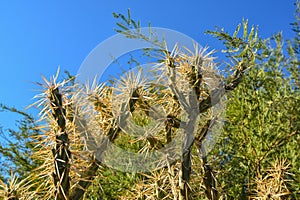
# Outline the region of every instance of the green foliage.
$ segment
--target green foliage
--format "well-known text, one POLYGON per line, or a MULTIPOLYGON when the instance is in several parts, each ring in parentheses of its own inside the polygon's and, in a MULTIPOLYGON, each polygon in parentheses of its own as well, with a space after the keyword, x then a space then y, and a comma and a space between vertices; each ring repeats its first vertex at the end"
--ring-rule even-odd
POLYGON ((130 10, 128 8, 127 18, 125 15, 121 14, 113 13, 114 18, 115 18, 121 21, 116 23, 117 27, 119 28, 115 28, 115 31, 124 35, 129 38, 136 39, 141 39, 147 42, 148 42, 156 47, 159 47, 160 49, 164 49, 165 45, 161 39, 163 38, 160 38, 156 37, 154 33, 152 31, 150 22, 148 25, 148 32, 143 31, 141 25, 140 21, 136 21, 131 18, 130 14, 130 10))
POLYGON ((7 177, 10 173, 12 171, 24 179, 29 173, 32 170, 38 166, 39 162, 38 160, 33 160, 29 157, 33 154, 34 141, 33 137, 40 134, 40 130, 36 129, 37 125, 34 118, 30 115, 13 107, 9 107, 2 104, 0 104, 0 108, 2 112, 11 112, 16 114, 22 117, 21 120, 17 121, 17 125, 16 130, 13 129, 1 130, 0 137, 0 153, 1 157, 0 164, 0 176, 2 181, 7 181, 7 177))
POLYGON ((138 181, 140 176, 138 174, 134 174, 121 172, 105 167, 101 169, 100 169, 97 177, 87 191, 85 195, 85 199, 94 199, 92 200, 101 199, 109 200, 112 199, 121 199, 121 197, 125 197, 130 195, 133 189, 132 185, 135 185, 138 181))
POLYGON ((291 43, 287 46, 289 55, 285 52, 281 33, 274 35, 270 40, 266 40, 259 42, 262 44, 259 52, 256 56, 257 60, 254 67, 248 71, 242 82, 236 90, 231 93, 229 101, 227 105, 227 113, 222 140, 211 157, 214 163, 214 167, 222 173, 219 180, 225 193, 230 197, 240 199, 256 195, 254 191, 257 186, 254 181, 256 177, 264 176, 271 163, 278 158, 285 159, 291 164, 289 171, 295 175, 293 176, 284 177, 292 183, 288 188, 291 193, 291 198, 299 198, 299 192, 300 178, 299 174, 300 164, 299 155, 300 144, 297 142, 300 138, 299 132, 300 124, 300 108, 299 73, 296 72, 299 70, 299 59, 295 56, 296 52, 291 51, 291 43))
POLYGON ((236 59, 241 58, 248 58, 252 65, 255 60, 254 54, 256 53, 256 49, 258 49, 261 44, 259 43, 258 32, 258 28, 253 26, 251 28, 249 33, 248 30, 248 20, 244 21, 243 19, 242 24, 238 25, 235 31, 232 36, 226 32, 222 29, 218 29, 217 31, 207 31, 206 33, 210 34, 222 41, 226 48, 227 49, 222 51, 226 53, 227 53, 232 57, 236 59), (243 31, 241 37, 240 34, 239 36, 241 27, 243 28, 243 31))

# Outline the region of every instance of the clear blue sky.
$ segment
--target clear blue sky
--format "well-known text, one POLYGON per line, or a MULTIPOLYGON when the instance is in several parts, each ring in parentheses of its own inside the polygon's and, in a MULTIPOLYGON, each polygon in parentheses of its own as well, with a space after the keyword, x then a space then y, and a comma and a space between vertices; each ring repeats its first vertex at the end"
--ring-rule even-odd
MULTIPOLYGON (((61 66, 62 71, 67 70, 74 74, 76 73, 84 59, 94 47, 107 38, 115 34, 114 29, 116 21, 112 16, 112 12, 127 13, 127 8, 131 9, 132 17, 140 20, 146 27, 149 20, 153 26, 174 29, 190 36, 204 46, 206 45, 216 49, 220 48, 220 44, 217 40, 203 34, 207 30, 214 30, 216 26, 222 27, 231 32, 242 18, 249 19, 250 24, 259 25, 260 36, 267 37, 279 31, 283 31, 284 37, 289 38, 292 34, 289 24, 294 21, 294 0, 188 0, 184 1, 156 0, 139 1, 135 0, 121 0, 57 1, 34 1, 30 0, 22 1, 8 0, 10 1, 0 1, 0 102, 23 110, 27 105, 33 102, 32 97, 37 93, 32 89, 37 88, 32 82, 41 82, 41 75, 48 77, 56 72, 57 67, 61 66)), ((14 125, 15 116, 5 113, 0 113, 0 125, 7 127, 14 125)))

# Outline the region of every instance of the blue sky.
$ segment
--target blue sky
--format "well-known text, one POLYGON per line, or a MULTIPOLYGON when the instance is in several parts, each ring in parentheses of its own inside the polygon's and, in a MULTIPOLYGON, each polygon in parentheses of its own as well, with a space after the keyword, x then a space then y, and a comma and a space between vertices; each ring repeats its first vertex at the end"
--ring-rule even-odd
MULTIPOLYGON (((259 25, 259 32, 261 37, 267 37, 281 30, 285 38, 289 38, 293 36, 290 25, 294 20, 294 0, 206 0, 188 0, 184 1, 156 0, 148 1, 120 0, 108 1, 100 0, 78 1, 19 1, 0 1, 0 102, 23 110, 29 104, 33 102, 32 97, 38 92, 34 91, 37 87, 33 82, 41 82, 41 75, 48 77, 54 74, 60 65, 62 71, 67 70, 74 74, 78 71, 81 64, 90 51, 102 41, 115 34, 114 30, 116 21, 112 16, 112 12, 127 14, 127 8, 131 9, 132 18, 141 20, 142 24, 146 26, 149 21, 153 26, 167 28, 179 31, 193 38, 203 46, 207 45, 214 49, 220 49, 220 42, 203 33, 207 30, 214 30, 216 26, 223 27, 229 31, 233 31, 236 26, 243 18, 248 19, 250 24, 259 25)), ((15 116, 7 113, 0 113, 0 126, 9 127, 14 125, 15 116)))

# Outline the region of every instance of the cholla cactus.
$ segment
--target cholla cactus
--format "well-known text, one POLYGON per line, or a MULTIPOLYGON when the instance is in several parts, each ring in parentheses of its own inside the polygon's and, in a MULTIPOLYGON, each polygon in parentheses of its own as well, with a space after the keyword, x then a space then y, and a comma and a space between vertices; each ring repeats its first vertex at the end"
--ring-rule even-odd
MULTIPOLYGON (((147 127, 141 138, 131 140, 133 144, 139 142, 142 146, 140 152, 151 152, 168 144, 177 133, 180 128, 180 123, 184 123, 187 128, 183 133, 183 150, 181 162, 169 163, 170 160, 157 160, 157 171, 152 173, 154 177, 160 177, 155 188, 157 195, 161 197, 160 192, 164 191, 164 198, 171 196, 177 197, 190 196, 190 188, 188 183, 191 176, 191 167, 192 159, 191 154, 194 137, 193 133, 196 116, 198 109, 204 114, 211 103, 200 104, 209 97, 209 91, 219 89, 208 81, 218 78, 212 58, 204 50, 195 46, 195 51, 180 48, 176 46, 172 52, 163 54, 165 62, 159 63, 155 68, 154 78, 159 84, 152 83, 148 84, 143 78, 139 71, 123 78, 113 86, 98 85, 95 80, 91 87, 84 88, 78 85, 71 85, 66 81, 58 82, 58 73, 49 81, 45 79, 45 87, 36 104, 41 108, 41 122, 44 122, 44 134, 38 136, 38 150, 34 157, 42 161, 42 165, 38 168, 31 178, 37 182, 36 194, 41 199, 76 199, 81 197, 95 175, 99 167, 99 157, 105 156, 112 161, 119 158, 110 155, 111 149, 106 152, 108 141, 113 142, 122 132, 126 131, 122 125, 116 122, 121 120, 126 123, 127 131, 135 131, 130 128, 130 123, 137 123, 142 127, 151 124, 151 117, 158 121, 164 119, 160 124, 160 129, 156 123, 152 128, 147 127), (168 163, 168 169, 160 169, 168 163), (159 193, 158 185, 163 188, 159 193), (203 106, 193 110, 195 106, 203 106), (159 185, 163 181, 166 185, 159 185), (133 118, 128 121, 129 115, 133 118), (161 105, 157 109, 155 105, 161 105), (170 177, 168 173, 174 174, 170 177)), ((197 139, 201 142, 206 135, 200 131, 197 139)), ((209 120, 211 114, 202 115, 209 120)))
POLYGON ((277 200, 286 199, 291 193, 288 188, 288 184, 291 180, 289 177, 293 175, 288 172, 289 168, 289 165, 286 160, 276 160, 272 165, 266 172, 265 176, 260 175, 260 176, 256 178, 255 182, 256 188, 254 191, 255 194, 251 197, 254 199, 258 199, 263 200, 272 199, 277 200))
POLYGON ((84 191, 81 185, 88 185, 89 181, 93 175, 90 170, 98 169, 98 164, 90 152, 85 149, 85 144, 82 140, 81 130, 76 123, 81 115, 78 115, 79 107, 74 105, 74 99, 82 90, 76 85, 68 85, 68 80, 65 80, 60 83, 57 82, 58 74, 49 81, 45 79, 45 88, 41 94, 37 96, 39 100, 34 104, 41 108, 40 116, 40 123, 44 125, 38 128, 43 129, 43 134, 37 137, 37 148, 39 149, 32 157, 41 161, 42 165, 36 169, 35 173, 32 174, 31 179, 39 184, 36 190, 36 194, 39 199, 70 199, 74 197, 83 196, 80 191, 84 191))
MULTIPOLYGON (((44 79, 45 83, 42 93, 37 96, 38 100, 34 105, 41 109, 40 118, 41 129, 44 133, 36 137, 37 150, 32 158, 40 160, 41 164, 30 177, 30 181, 36 185, 27 191, 32 191, 36 199, 54 199, 58 200, 73 199, 81 199, 100 168, 100 164, 123 162, 122 171, 131 166, 132 162, 127 162, 130 158, 120 156, 122 152, 108 144, 127 142, 126 147, 130 146, 134 150, 147 156, 171 143, 173 139, 177 137, 176 146, 180 146, 179 151, 165 151, 167 155, 160 160, 155 160, 151 163, 152 171, 145 174, 133 193, 143 199, 192 199, 201 194, 205 195, 210 199, 219 199, 217 185, 214 174, 206 160, 206 154, 203 150, 203 139, 211 132, 212 128, 218 117, 212 111, 212 107, 220 102, 226 92, 233 90, 238 85, 245 70, 253 64, 252 50, 255 42, 247 44, 239 40, 236 52, 242 50, 234 73, 228 79, 219 74, 211 52, 207 52, 207 48, 201 48, 195 45, 193 50, 180 46, 175 46, 171 52, 162 43, 152 42, 158 45, 160 60, 151 70, 147 72, 147 76, 151 76, 150 81, 143 77, 143 70, 126 74, 113 85, 98 84, 96 78, 91 87, 75 84, 69 84, 69 80, 58 81, 59 70, 51 80, 44 79), (128 136, 124 138, 125 133, 136 131, 136 126, 141 134, 136 137, 128 136), (190 182, 197 184, 201 190, 191 188, 190 182), (196 180, 194 174, 200 174, 204 178, 196 180), (198 151, 198 156, 193 153, 198 151)), ((135 33, 124 32, 125 34, 151 41, 150 39, 135 33)), ((135 166, 137 172, 144 166, 142 162, 136 160, 135 166)), ((226 36, 226 40, 237 39, 226 36)))
POLYGON ((4 199, 2 200, 30 200, 34 199, 35 195, 35 192, 34 192, 29 189, 35 185, 31 183, 27 179, 21 180, 19 180, 15 174, 11 174, 8 184, 6 184, 0 180, 0 197, 4 199))

